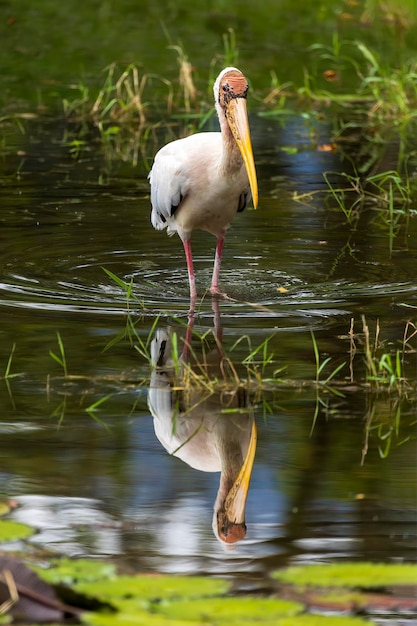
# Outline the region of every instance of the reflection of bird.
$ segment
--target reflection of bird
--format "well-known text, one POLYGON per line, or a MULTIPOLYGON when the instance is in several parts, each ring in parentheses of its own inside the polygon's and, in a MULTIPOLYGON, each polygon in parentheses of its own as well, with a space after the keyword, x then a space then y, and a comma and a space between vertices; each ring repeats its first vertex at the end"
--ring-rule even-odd
MULTIPOLYGON (((220 484, 214 508, 213 529, 217 538, 229 544, 243 539, 246 533, 245 509, 256 446, 256 428, 253 416, 247 407, 246 396, 242 388, 210 392, 204 387, 189 383, 181 389, 175 376, 170 334, 166 330, 158 329, 152 343, 151 350, 154 368, 152 373, 148 397, 148 404, 154 419, 154 427, 156 436, 169 453, 178 457, 195 469, 210 472, 221 471, 220 484), (222 412, 225 408, 243 410, 227 414, 222 412)), ((205 356, 204 369, 214 368, 219 373, 221 366, 221 352, 217 347, 205 356)), ((209 370, 214 377, 216 372, 209 370)))
POLYGON ((211 232, 217 239, 215 259, 210 293, 219 293, 218 282, 223 245, 226 231, 235 214, 246 208, 252 194, 253 206, 257 208, 258 196, 257 181, 250 136, 246 105, 248 86, 245 76, 237 69, 228 67, 219 74, 214 85, 215 106, 219 119, 221 132, 208 132, 200 133, 169 143, 157 153, 149 178, 151 189, 151 222, 157 230, 168 228, 168 234, 178 233, 183 243, 187 263, 192 307, 196 299, 196 290, 190 239, 194 228, 211 232))

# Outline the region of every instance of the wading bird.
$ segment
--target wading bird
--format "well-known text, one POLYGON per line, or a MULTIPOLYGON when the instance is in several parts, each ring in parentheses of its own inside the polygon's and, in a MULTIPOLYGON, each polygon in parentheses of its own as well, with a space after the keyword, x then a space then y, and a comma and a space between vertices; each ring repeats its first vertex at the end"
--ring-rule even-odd
MULTIPOLYGON (((220 472, 219 488, 214 506, 212 525, 215 537, 225 544, 232 544, 243 539, 246 535, 245 510, 256 449, 257 432, 253 414, 244 390, 240 387, 224 385, 208 394, 206 386, 187 382, 187 362, 190 366, 191 330, 189 326, 177 373, 172 354, 171 333, 167 330, 158 328, 151 344, 153 367, 148 395, 148 405, 154 420, 155 434, 167 451, 197 470, 208 472, 220 472)), ((198 374, 221 379, 225 374, 225 365, 220 342, 211 351, 202 355, 194 365, 198 374)), ((197 357, 193 349, 192 356, 197 357)))
POLYGON ((183 243, 187 263, 192 310, 197 296, 190 238, 193 230, 198 229, 208 231, 217 238, 215 258, 210 293, 219 294, 219 275, 222 253, 226 231, 236 213, 244 210, 251 198, 255 209, 258 202, 258 189, 246 105, 248 86, 247 80, 239 69, 228 67, 219 74, 214 85, 215 105, 219 120, 221 132, 203 132, 169 143, 156 154, 149 178, 151 189, 151 222, 155 229, 161 230, 167 228, 169 235, 177 232, 183 243))

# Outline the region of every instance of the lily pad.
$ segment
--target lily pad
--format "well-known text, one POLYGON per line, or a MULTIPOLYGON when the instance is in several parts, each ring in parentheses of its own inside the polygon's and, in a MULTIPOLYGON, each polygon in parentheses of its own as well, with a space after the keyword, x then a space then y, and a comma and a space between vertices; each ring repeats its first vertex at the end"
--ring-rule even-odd
POLYGON ((43 579, 52 584, 62 584, 71 585, 77 582, 87 582, 100 580, 115 576, 115 567, 111 564, 96 560, 62 558, 55 562, 52 562, 52 567, 47 569, 36 567, 36 571, 43 579))
POLYGON ((223 594, 227 591, 229 584, 226 580, 219 579, 198 577, 154 576, 145 576, 122 576, 115 578, 90 582, 82 582, 75 585, 75 590, 86 595, 110 602, 120 607, 120 601, 128 599, 136 599, 138 607, 147 608, 151 603, 163 600, 200 598, 223 594))
MULTIPOLYGON (((204 624, 208 626, 234 626, 238 624, 259 624, 259 626, 370 626, 371 622, 367 620, 355 617, 331 616, 301 614, 284 617, 269 616, 262 619, 246 617, 239 617, 237 621, 229 621, 229 615, 206 615, 203 622, 201 618, 196 620, 185 617, 178 619, 163 615, 151 614, 147 612, 129 611, 128 609, 119 613, 91 613, 82 615, 82 623, 86 626, 200 626, 204 624)), ((262 599, 253 599, 261 608, 266 600, 262 599)))
POLYGON ((306 585, 332 587, 378 588, 396 585, 417 585, 417 564, 400 564, 366 563, 349 563, 297 566, 273 573, 273 577, 281 581, 298 585, 306 585))
POLYGON ((22 523, 11 520, 0 520, 0 542, 16 541, 17 540, 25 539, 30 536, 35 532, 33 528, 22 523))
POLYGON ((8 514, 10 511, 10 507, 6 502, 2 501, 0 501, 0 516, 2 516, 8 514))
POLYGON ((182 620, 173 620, 161 615, 150 614, 149 612, 139 611, 134 607, 130 610, 127 605, 123 611, 116 613, 86 613, 82 615, 82 623, 86 626, 193 626, 193 622, 182 620))
MULTIPOLYGON (((340 616, 328 616, 304 614, 288 618, 283 618, 279 619, 275 622, 270 622, 270 626, 372 626, 372 622, 358 617, 340 616)), ((262 626, 266 626, 264 623, 262 626)))
POLYGON ((294 616, 304 609, 303 605, 293 601, 271 598, 237 597, 219 598, 203 599, 185 602, 181 601, 164 604, 156 607, 157 611, 175 619, 183 619, 196 621, 197 623, 239 625, 243 623, 276 624, 280 617, 294 616))

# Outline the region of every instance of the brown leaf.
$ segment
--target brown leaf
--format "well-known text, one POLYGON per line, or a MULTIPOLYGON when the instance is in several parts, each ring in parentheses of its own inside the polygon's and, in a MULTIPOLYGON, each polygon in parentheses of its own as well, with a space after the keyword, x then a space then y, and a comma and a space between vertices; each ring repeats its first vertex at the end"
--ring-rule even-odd
POLYGON ((80 611, 62 604, 58 599, 53 588, 21 561, 10 556, 0 554, 0 614, 9 614, 21 621, 30 621, 31 623, 60 622, 64 620, 66 614, 77 615, 80 611))

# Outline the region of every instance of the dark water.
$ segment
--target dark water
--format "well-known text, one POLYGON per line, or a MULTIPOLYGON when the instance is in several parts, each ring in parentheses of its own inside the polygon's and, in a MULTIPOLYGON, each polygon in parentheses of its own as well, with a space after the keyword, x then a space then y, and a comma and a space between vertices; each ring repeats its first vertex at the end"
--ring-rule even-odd
MULTIPOLYGON (((18 376, 0 381, 0 474, 2 498, 15 498, 21 506, 12 515, 35 526, 38 532, 24 548, 45 547, 65 554, 106 556, 139 570, 191 573, 224 573, 256 578, 288 563, 358 559, 391 561, 416 559, 416 485, 415 452, 416 389, 416 337, 410 338, 403 359, 409 386, 405 394, 376 393, 364 385, 366 371, 360 345, 364 318, 374 335, 377 319, 385 353, 401 349, 405 331, 411 337, 417 318, 417 221, 412 216, 401 224, 390 252, 388 225, 374 207, 365 212, 356 231, 346 224, 334 204, 317 193, 305 204, 292 196, 325 189, 322 172, 345 170, 339 153, 317 151, 318 144, 331 142, 331 126, 316 124, 313 142, 310 124, 294 116, 283 123, 255 118, 252 123, 260 192, 260 210, 245 212, 236 219, 227 238, 221 277, 222 285, 233 300, 219 303, 224 348, 242 373, 241 360, 269 336, 268 353, 274 355, 263 376, 277 379, 264 394, 251 392, 249 411, 258 426, 258 442, 246 510, 247 537, 229 551, 215 538, 212 528, 213 506, 219 484, 219 473, 198 471, 167 453, 157 438, 147 400, 151 367, 124 335, 127 318, 126 294, 102 269, 135 283, 129 309, 138 334, 145 342, 158 314, 158 329, 176 328, 183 334, 188 308, 188 286, 181 242, 151 229, 145 163, 133 169, 120 162, 109 171, 104 153, 92 148, 74 161, 62 143, 65 129, 54 122, 33 124, 25 135, 11 132, 1 164, 1 201, 0 370, 4 371, 15 343, 11 372, 18 376), (322 360, 332 358, 320 376, 324 380, 340 363, 347 362, 338 379, 346 383, 339 394, 314 386, 316 371, 311 329, 317 341, 322 360), (350 330, 352 321, 359 351, 353 361, 353 383, 349 383, 350 330), (58 354, 57 331, 64 345, 69 378, 49 353, 58 354), (95 412, 86 409, 104 398, 95 412)), ((198 291, 203 294, 210 281, 215 240, 199 232, 193 238, 198 291)), ((204 297, 194 326, 200 333, 214 327, 212 301, 204 297)), ((146 147, 149 160, 158 146, 146 147)))

